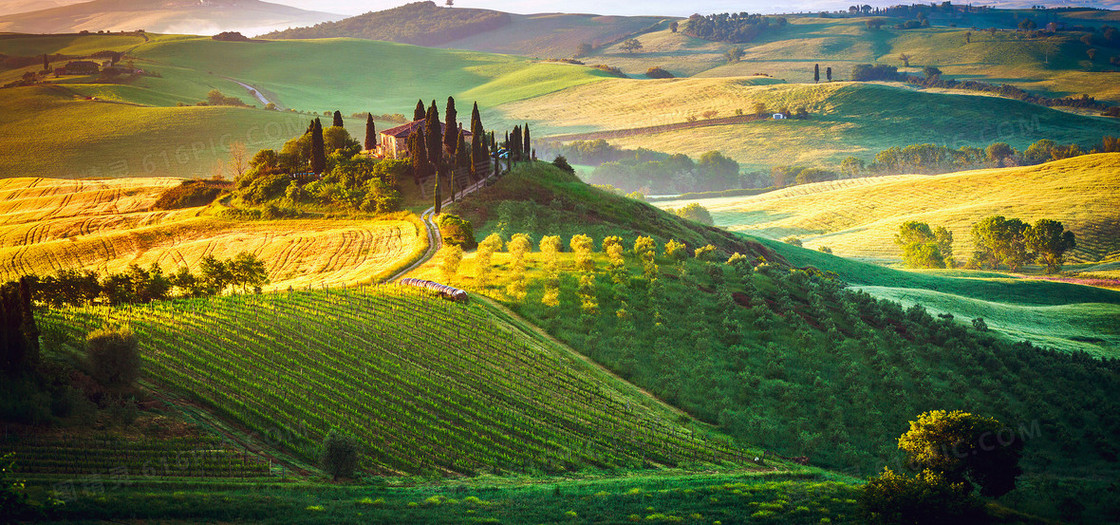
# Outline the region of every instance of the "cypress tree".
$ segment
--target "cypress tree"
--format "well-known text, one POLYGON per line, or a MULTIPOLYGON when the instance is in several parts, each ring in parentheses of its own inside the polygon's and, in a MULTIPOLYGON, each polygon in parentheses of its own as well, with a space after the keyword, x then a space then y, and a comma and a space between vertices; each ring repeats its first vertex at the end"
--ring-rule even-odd
POLYGON ((50 67, 49 58, 47 54, 43 54, 43 71, 49 71, 50 67))
POLYGON ((832 82, 832 68, 827 66, 826 71, 826 78, 828 82, 832 82))
POLYGON ((426 151, 426 141, 422 127, 418 128, 411 133, 407 143, 412 164, 414 180, 417 186, 421 185, 421 180, 428 175, 429 169, 428 159, 426 151))
POLYGON ((344 123, 343 118, 339 110, 336 110, 333 115, 333 126, 338 127, 344 127, 344 123))
POLYGON ((425 106, 421 98, 418 102, 416 107, 414 111, 414 116, 413 121, 421 120, 425 118, 426 112, 425 106))
POLYGON ((526 122, 523 129, 523 145, 522 152, 526 160, 533 160, 530 154, 532 152, 530 134, 529 127, 526 122))
POLYGON ((447 102, 445 113, 445 123, 444 142, 448 147, 449 150, 453 150, 456 145, 458 133, 457 114, 454 98, 449 96, 447 102))
POLYGON ((443 139, 440 119, 435 99, 427 110, 424 127, 428 160, 430 166, 429 170, 434 171, 435 177, 435 184, 438 186, 446 170, 444 159, 443 139))
POLYGON ((371 114, 367 114, 366 131, 365 141, 364 145, 366 150, 372 150, 376 148, 377 144, 377 138, 375 128, 375 124, 371 114))
POLYGON ((814 83, 819 82, 820 78, 820 69, 819 64, 815 64, 814 67, 814 83))
POLYGON ((320 176, 325 170, 326 166, 325 149, 322 126, 320 120, 316 117, 312 131, 311 158, 311 171, 320 176))
POLYGON ((442 205, 442 199, 440 187, 440 179, 438 176, 434 178, 434 203, 433 207, 435 216, 436 215, 440 214, 442 205))
POLYGON ((473 148, 468 147, 465 138, 465 132, 460 128, 458 135, 455 157, 456 157, 457 168, 472 168, 473 152, 473 148))
POLYGON ((474 179, 480 179, 482 175, 477 172, 476 164, 479 164, 486 155, 486 140, 485 131, 483 128, 477 102, 475 102, 473 106, 471 118, 471 129, 472 136, 471 151, 471 174, 474 179))
POLYGON ((515 126, 507 139, 508 147, 511 153, 511 157, 513 161, 521 161, 521 157, 522 135, 520 126, 515 126))

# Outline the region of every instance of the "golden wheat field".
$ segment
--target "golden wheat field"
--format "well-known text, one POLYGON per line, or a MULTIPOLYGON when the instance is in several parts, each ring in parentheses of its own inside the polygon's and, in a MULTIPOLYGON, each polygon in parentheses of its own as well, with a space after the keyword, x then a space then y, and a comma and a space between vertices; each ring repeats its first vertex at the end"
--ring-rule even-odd
POLYGON ((771 238, 799 237, 808 248, 830 247, 836 255, 896 261, 902 254, 892 240, 902 222, 914 220, 947 227, 954 234, 954 252, 958 260, 967 260, 973 249, 970 237, 970 225, 989 215, 1001 215, 1033 222, 1043 218, 1057 219, 1076 235, 1077 247, 1067 258, 1074 262, 1093 262, 1120 259, 1120 242, 1116 241, 1120 225, 1120 154, 1114 153, 1080 157, 1036 166, 982 170, 939 175, 904 175, 834 181, 802 185, 750 197, 735 197, 656 203, 661 208, 675 208, 694 201, 709 209, 717 226, 771 238))
POLYGON ((158 262, 166 273, 184 265, 195 272, 202 257, 230 258, 242 251, 250 251, 265 261, 271 283, 265 288, 340 286, 369 282, 383 278, 388 272, 426 250, 426 236, 419 220, 407 215, 389 219, 299 219, 268 221, 244 221, 221 218, 210 208, 192 208, 170 211, 154 211, 150 209, 163 191, 181 182, 177 179, 68 180, 37 178, 0 179, 0 280, 9 280, 25 274, 50 275, 62 269, 91 269, 103 274, 123 271, 130 264, 148 265, 158 262))

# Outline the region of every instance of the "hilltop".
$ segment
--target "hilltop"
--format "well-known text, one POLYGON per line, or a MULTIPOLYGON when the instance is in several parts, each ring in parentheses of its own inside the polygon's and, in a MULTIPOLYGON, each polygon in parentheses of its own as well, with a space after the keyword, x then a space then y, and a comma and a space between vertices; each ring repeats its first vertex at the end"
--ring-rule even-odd
POLYGON ((901 253, 893 241, 899 225, 909 219, 944 226, 954 233, 954 251, 962 261, 972 254, 971 225, 986 216, 998 214, 1031 222, 1045 217, 1060 221, 1077 236, 1078 245, 1069 255, 1072 262, 1096 262, 1120 258, 1120 241, 1115 234, 1120 215, 1114 204, 1120 200, 1120 184, 1115 175, 1120 169, 1120 153, 1107 153, 1050 162, 1035 166, 980 170, 938 175, 905 175, 851 179, 802 185, 753 196, 683 201, 658 202, 661 207, 679 207, 688 202, 697 202, 709 209, 716 224, 727 229, 775 239, 796 236, 812 249, 827 245, 836 255, 897 262, 901 253))
POLYGON ((357 38, 388 41, 425 46, 433 46, 502 27, 510 23, 509 13, 490 10, 462 8, 441 8, 431 1, 421 1, 382 11, 371 12, 337 21, 327 22, 308 27, 275 31, 261 36, 268 39, 357 38))
POLYGON ((255 33, 296 25, 312 24, 339 19, 341 15, 302 10, 297 8, 255 0, 95 0, 9 15, 0 20, 0 31, 30 33, 76 33, 80 31, 130 31, 143 30, 155 33, 180 33, 215 34, 224 31, 239 31, 255 33))

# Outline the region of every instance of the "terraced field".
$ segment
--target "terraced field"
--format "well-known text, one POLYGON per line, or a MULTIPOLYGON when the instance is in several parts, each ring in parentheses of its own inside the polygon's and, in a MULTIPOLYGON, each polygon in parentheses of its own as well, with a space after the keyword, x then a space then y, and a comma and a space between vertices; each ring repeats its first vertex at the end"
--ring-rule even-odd
POLYGON ((283 436, 282 447, 304 458, 316 458, 323 436, 333 427, 356 435, 364 451, 363 470, 384 473, 511 471, 568 471, 590 466, 615 467, 730 461, 742 463, 756 454, 679 423, 678 415, 647 396, 623 389, 603 372, 565 350, 497 320, 482 305, 451 303, 406 286, 389 285, 371 289, 306 291, 157 303, 124 309, 101 307, 49 311, 41 320, 45 330, 77 338, 106 323, 126 325, 137 333, 149 379, 192 396, 257 432, 283 436))
POLYGON ((970 233, 971 225, 986 216, 1000 214, 1033 222, 1045 217, 1060 221, 1077 236, 1077 248, 1067 255, 1072 262, 1108 261, 1120 257, 1120 241, 1116 235, 1120 217, 1115 203, 1120 202, 1120 182, 1116 178, 1120 165, 1120 153, 1086 156, 1029 167, 982 170, 932 176, 908 175, 843 180, 798 186, 755 196, 660 202, 659 207, 672 208, 696 201, 709 209, 717 226, 754 235, 777 239, 797 235, 810 249, 828 245, 837 255, 897 262, 901 253, 892 240, 900 224, 912 219, 946 227, 954 233, 954 254, 964 262, 973 251, 970 233))
POLYGON ((285 289, 289 287, 332 286, 372 282, 387 276, 394 268, 424 252, 427 242, 421 222, 409 215, 378 219, 304 219, 273 221, 239 221, 219 217, 213 209, 199 208, 165 211, 149 209, 164 190, 179 183, 177 179, 64 180, 60 179, 0 179, 0 216, 5 226, 0 232, 0 280, 9 280, 24 274, 51 274, 61 269, 93 269, 103 274, 123 271, 130 263, 146 267, 156 261, 167 271, 184 265, 196 271, 198 262, 208 254, 223 259, 249 250, 265 261, 271 283, 266 289, 285 289))

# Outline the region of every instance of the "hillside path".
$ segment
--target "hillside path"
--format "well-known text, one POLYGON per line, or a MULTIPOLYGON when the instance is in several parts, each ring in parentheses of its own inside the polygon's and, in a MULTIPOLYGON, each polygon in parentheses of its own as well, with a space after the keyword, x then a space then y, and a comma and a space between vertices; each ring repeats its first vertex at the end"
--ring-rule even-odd
MULTIPOLYGON (((259 100, 263 105, 267 106, 271 101, 264 96, 259 89, 257 89, 250 85, 234 79, 226 77, 227 79, 241 86, 246 89, 249 93, 259 100)), ((276 109, 283 109, 276 103, 276 109)))
MULTIPOLYGON (((428 250, 415 262, 399 272, 390 277, 386 282, 393 282, 403 277, 431 259, 434 255, 442 246, 442 238, 438 228, 433 222, 434 210, 434 206, 424 211, 421 217, 425 225, 427 231, 428 245, 428 250)), ((486 186, 487 182, 494 178, 494 174, 464 189, 458 193, 457 197, 462 198, 486 186)), ((443 201, 441 208, 453 202, 450 198, 443 201)))

